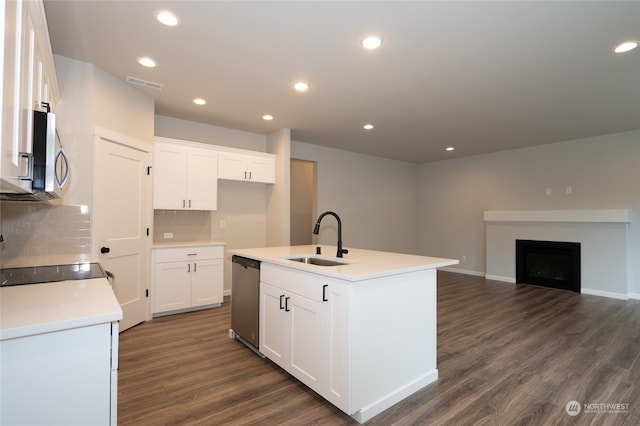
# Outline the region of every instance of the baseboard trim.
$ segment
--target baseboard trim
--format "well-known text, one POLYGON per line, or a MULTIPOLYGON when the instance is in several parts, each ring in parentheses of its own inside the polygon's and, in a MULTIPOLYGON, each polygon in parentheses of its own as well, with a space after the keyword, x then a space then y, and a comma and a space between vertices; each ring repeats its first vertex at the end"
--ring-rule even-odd
POLYGON ((516 284, 516 282, 515 278, 510 277, 506 277, 494 275, 487 274, 486 273, 485 278, 489 280, 499 281, 516 284))
POLYGON ((581 291, 582 294, 593 295, 597 296, 610 298, 623 300, 627 300, 629 299, 629 295, 625 294, 609 292, 605 291, 597 290, 582 288, 581 291))
POLYGON ((392 393, 353 414, 351 417, 362 424, 388 408, 394 405, 420 389, 438 380, 438 369, 433 369, 414 381, 401 388, 397 389, 392 393))

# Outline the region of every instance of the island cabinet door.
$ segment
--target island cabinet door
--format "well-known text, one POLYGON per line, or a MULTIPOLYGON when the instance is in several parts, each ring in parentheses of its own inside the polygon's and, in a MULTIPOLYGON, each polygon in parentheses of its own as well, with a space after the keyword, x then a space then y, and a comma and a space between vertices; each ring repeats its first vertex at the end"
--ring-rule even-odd
POLYGON ((284 305, 286 296, 285 291, 264 282, 260 282, 260 330, 259 349, 262 354, 283 368, 287 370, 286 361, 287 361, 286 354, 287 347, 286 338, 286 325, 287 319, 284 305))
POLYGON ((321 394, 329 401, 337 407, 348 414, 352 414, 351 399, 351 376, 349 366, 350 353, 349 346, 351 339, 349 315, 350 291, 350 284, 334 280, 328 281, 324 280, 323 285, 323 300, 324 318, 323 337, 324 341, 323 346, 325 363, 323 387, 321 394))
POLYGON ((322 339, 323 323, 323 308, 322 303, 300 296, 292 294, 290 300, 286 303, 288 310, 287 314, 289 333, 289 372, 305 384, 318 393, 322 393, 323 355, 322 339))

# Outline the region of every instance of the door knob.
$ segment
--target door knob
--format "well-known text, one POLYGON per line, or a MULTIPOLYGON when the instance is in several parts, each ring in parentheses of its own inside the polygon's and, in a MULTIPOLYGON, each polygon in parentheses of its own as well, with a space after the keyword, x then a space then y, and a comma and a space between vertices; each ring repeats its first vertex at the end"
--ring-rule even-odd
POLYGON ((100 251, 102 254, 106 254, 110 252, 110 248, 108 247, 101 247, 100 251))

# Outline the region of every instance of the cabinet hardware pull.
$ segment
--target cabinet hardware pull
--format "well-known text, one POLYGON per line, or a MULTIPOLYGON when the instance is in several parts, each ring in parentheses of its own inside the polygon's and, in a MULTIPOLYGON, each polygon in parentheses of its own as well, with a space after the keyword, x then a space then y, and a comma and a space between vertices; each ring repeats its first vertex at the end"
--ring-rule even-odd
POLYGON ((328 285, 324 284, 326 285, 323 285, 323 289, 322 298, 323 302, 325 302, 329 300, 326 297, 326 290, 328 286, 328 285))
POLYGON ((289 302, 290 297, 286 297, 285 300, 285 312, 289 312, 290 310, 288 304, 288 300, 289 302))
POLYGON ((191 208, 191 199, 189 199, 189 208, 191 208))
POLYGON ((189 263, 187 264, 188 268, 188 272, 191 272, 190 267, 191 264, 189 263))
POLYGON ((194 263, 194 272, 197 272, 197 265, 198 264, 194 263))
POLYGON ((186 201, 187 200, 183 199, 183 208, 187 207, 186 206, 186 201))
POLYGON ((284 309, 283 302, 284 295, 281 295, 280 298, 280 309, 284 309))
POLYGON ((253 179, 252 178, 252 173, 250 170, 249 175, 249 180, 253 179))

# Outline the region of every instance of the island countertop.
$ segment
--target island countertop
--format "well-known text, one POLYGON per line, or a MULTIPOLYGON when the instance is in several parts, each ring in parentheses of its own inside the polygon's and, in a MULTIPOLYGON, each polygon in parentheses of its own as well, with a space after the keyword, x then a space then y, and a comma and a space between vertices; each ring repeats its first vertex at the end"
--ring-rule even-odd
POLYGON ((329 245, 305 245, 303 246, 293 246, 239 249, 227 250, 232 254, 282 266, 348 281, 359 281, 421 270, 438 268, 458 264, 459 260, 453 259, 413 255, 353 248, 348 247, 349 253, 342 258, 336 258, 336 247, 329 245), (296 256, 306 255, 326 259, 348 262, 347 264, 335 266, 321 266, 293 261, 286 258, 296 256), (321 248, 321 255, 316 255, 316 246, 321 248))

